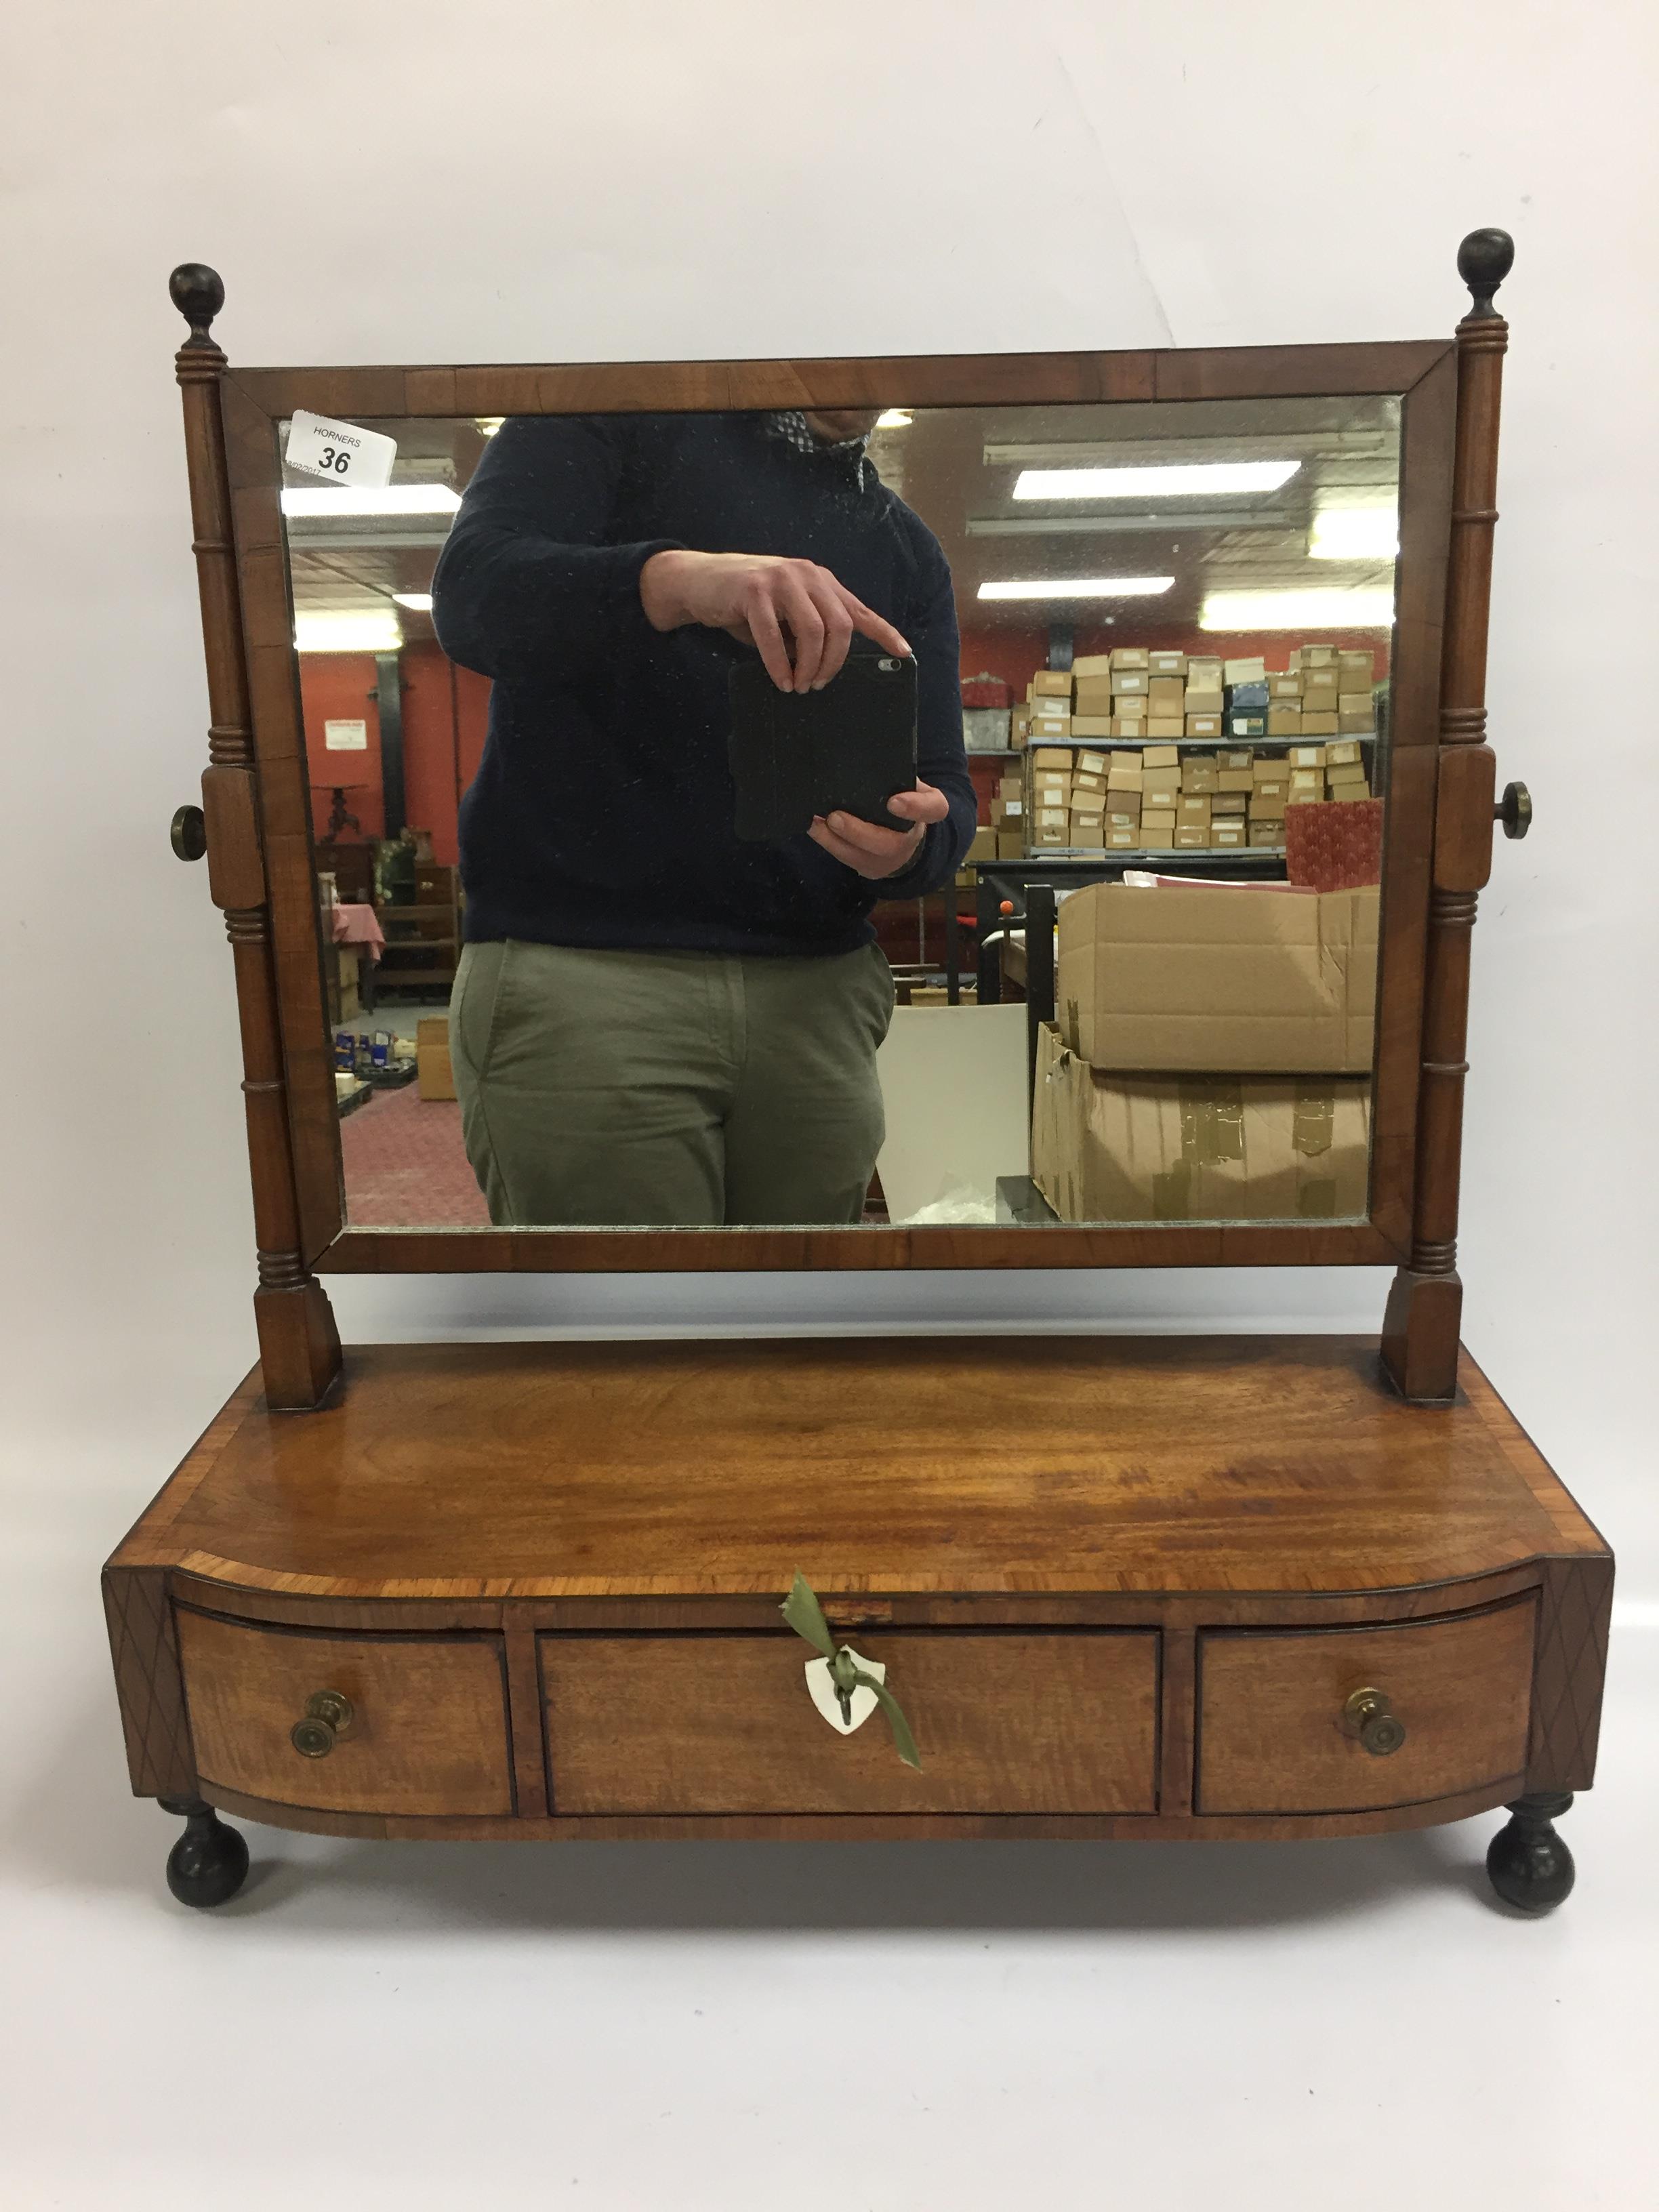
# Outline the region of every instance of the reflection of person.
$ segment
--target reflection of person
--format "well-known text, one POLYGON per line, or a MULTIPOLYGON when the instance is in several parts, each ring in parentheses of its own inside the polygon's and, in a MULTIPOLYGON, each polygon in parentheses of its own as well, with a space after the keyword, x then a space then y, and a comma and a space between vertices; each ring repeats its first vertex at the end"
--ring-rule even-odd
POLYGON ((865 451, 874 410, 836 413, 515 418, 500 429, 471 483, 433 579, 433 619, 450 657, 494 678, 488 746, 460 814, 466 939, 451 1012, 452 1048, 469 1154, 497 1224, 856 1223, 884 1131, 874 1057, 890 1019, 893 986, 868 918, 877 897, 909 897, 948 884, 972 836, 976 806, 962 744, 957 629, 948 566, 933 533, 878 480, 865 451), (916 656, 919 781, 891 800, 892 830, 836 814, 782 845, 738 842, 728 758, 728 668, 736 650, 757 650, 781 689, 802 690, 833 681, 850 649, 916 656))

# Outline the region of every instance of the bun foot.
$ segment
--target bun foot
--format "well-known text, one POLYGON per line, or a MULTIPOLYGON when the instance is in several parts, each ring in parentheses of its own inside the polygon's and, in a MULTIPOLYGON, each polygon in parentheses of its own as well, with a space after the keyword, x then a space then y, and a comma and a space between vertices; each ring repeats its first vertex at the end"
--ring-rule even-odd
POLYGON ((241 1832, 222 1823, 214 1809, 199 1798, 160 1799, 162 1809, 185 1817, 186 1828, 168 1855, 166 1870, 167 1885, 174 1899, 187 1905, 201 1909, 227 1903, 240 1889, 249 1869, 249 1850, 241 1832))
POLYGON ((1493 1837, 1486 1855, 1486 1869, 1494 1891, 1508 1905, 1529 1914, 1543 1914, 1562 1903, 1574 1887, 1575 1864, 1570 1850, 1551 1824, 1573 1804, 1571 1793, 1546 1793, 1524 1796, 1508 1806, 1512 1819, 1493 1837))

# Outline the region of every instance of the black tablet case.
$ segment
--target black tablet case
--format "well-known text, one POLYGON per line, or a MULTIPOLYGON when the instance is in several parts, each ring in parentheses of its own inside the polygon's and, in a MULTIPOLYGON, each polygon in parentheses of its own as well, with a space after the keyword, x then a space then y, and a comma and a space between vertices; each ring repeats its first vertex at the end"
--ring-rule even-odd
POLYGON ((779 842, 807 830, 813 818, 838 810, 898 830, 911 826, 887 811, 887 799, 915 787, 916 757, 916 673, 914 659, 869 653, 852 656, 822 691, 793 694, 781 691, 757 658, 734 665, 729 676, 732 716, 729 758, 736 789, 735 834, 743 841, 779 842))

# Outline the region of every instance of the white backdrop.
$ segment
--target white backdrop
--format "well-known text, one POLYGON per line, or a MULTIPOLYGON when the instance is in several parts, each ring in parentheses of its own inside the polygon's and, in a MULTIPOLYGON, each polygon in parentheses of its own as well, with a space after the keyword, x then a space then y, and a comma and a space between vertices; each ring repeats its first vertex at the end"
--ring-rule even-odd
MULTIPOLYGON (((3 438, 3 913, 6 1403, 18 1501, 46 1542, 74 1499, 113 1538, 252 1358, 252 1263, 230 964, 204 878, 170 859, 165 825, 204 765, 206 721, 166 276, 180 258, 212 262, 229 293, 217 330, 234 362, 659 357, 1382 339, 1448 332, 1465 304, 1452 260, 1463 232, 1494 222, 1516 234, 1490 705, 1501 774, 1531 784, 1539 820, 1526 846, 1501 846, 1477 933, 1463 1233, 1467 1340, 1626 1557, 1626 1599, 1650 1597, 1659 1570, 1648 1449, 1656 1276, 1654 951, 1653 714, 1605 708, 1607 692, 1653 698, 1655 251, 1650 41, 1639 0, 1599 7, 1593 39, 1558 8, 1278 0, 1129 12, 1073 0, 846 0, 836 9, 577 0, 561 6, 176 0, 163 12, 68 0, 9 36, 3 438)), ((512 1329, 991 1324, 1376 1327, 1382 1279, 1332 1274, 422 1281, 335 1288, 349 1338, 512 1329)))

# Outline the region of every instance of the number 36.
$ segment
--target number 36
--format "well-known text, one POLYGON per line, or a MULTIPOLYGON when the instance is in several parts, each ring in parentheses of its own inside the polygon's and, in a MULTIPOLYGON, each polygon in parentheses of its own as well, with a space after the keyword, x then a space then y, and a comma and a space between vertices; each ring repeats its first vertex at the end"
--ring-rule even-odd
POLYGON ((349 470, 351 457, 349 452, 326 445, 322 448, 321 463, 322 469, 343 476, 349 470))

